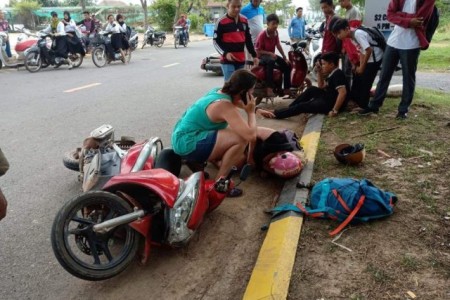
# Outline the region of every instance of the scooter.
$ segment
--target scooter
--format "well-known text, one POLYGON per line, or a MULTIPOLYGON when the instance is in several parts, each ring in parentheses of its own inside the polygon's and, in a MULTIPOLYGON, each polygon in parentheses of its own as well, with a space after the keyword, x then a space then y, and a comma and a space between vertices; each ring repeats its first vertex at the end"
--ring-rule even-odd
POLYGON ((322 35, 317 30, 309 29, 307 31, 308 35, 307 40, 307 44, 304 52, 308 67, 308 72, 313 80, 317 82, 317 77, 316 62, 320 59, 323 40, 322 35))
POLYGON ((19 36, 14 50, 18 54, 11 58, 7 57, 5 49, 6 45, 6 41, 8 38, 8 34, 5 32, 0 32, 0 43, 1 47, 0 52, 0 70, 3 66, 13 68, 24 66, 26 53, 27 54, 31 48, 37 43, 37 39, 28 39, 28 37, 36 35, 31 34, 28 30, 24 29, 24 33, 19 36))
POLYGON ((185 47, 187 47, 189 41, 187 40, 185 29, 181 26, 174 26, 174 46, 176 50, 178 47, 178 46, 182 45, 185 47))
MULTIPOLYGON (((229 190, 235 185, 231 178, 238 170, 234 167, 228 175, 217 180, 205 179, 203 171, 196 172, 184 180, 178 178, 181 167, 181 158, 171 149, 165 148, 161 152, 151 170, 141 170, 125 167, 132 165, 132 156, 126 155, 121 162, 121 173, 109 179, 99 191, 90 191, 77 196, 65 204, 57 214, 52 227, 51 239, 53 251, 57 259, 66 271, 81 279, 95 281, 111 278, 123 271, 132 263, 138 253, 140 240, 143 239, 143 247, 139 260, 144 265, 148 260, 152 246, 165 245, 180 248, 188 243, 202 223, 205 215, 218 207, 225 198, 229 190)), ((241 180, 245 180, 249 172, 247 165, 241 172, 241 180)), ((139 155, 136 162, 140 161, 141 155, 139 155)))
POLYGON ((127 55, 123 59, 119 50, 111 50, 112 54, 109 53, 108 48, 112 49, 111 40, 111 36, 110 38, 111 33, 103 31, 99 33, 99 39, 96 43, 96 47, 92 50, 92 59, 94 64, 99 68, 103 67, 108 63, 112 61, 121 61, 124 63, 129 63, 131 59, 131 51, 127 51, 127 55))
MULTIPOLYGON (((288 55, 291 67, 290 80, 291 78, 291 90, 290 97, 296 97, 308 87, 312 85, 311 81, 306 77, 308 68, 304 53, 304 50, 306 46, 306 41, 301 41, 296 43, 290 44, 291 42, 283 41, 286 45, 291 46, 291 50, 289 50, 288 55)), ((272 100, 272 98, 267 95, 267 84, 265 81, 265 70, 263 66, 256 66, 251 69, 251 72, 255 74, 257 78, 257 83, 254 90, 254 95, 257 105, 265 98, 272 100)), ((280 70, 274 69, 273 76, 274 87, 273 89, 274 93, 280 96, 285 96, 282 87, 282 74, 280 70)))
POLYGON ((142 49, 148 44, 152 46, 161 47, 162 47, 166 39, 166 33, 163 31, 155 31, 155 30, 152 26, 148 26, 148 28, 144 35, 144 40, 142 45, 142 49))

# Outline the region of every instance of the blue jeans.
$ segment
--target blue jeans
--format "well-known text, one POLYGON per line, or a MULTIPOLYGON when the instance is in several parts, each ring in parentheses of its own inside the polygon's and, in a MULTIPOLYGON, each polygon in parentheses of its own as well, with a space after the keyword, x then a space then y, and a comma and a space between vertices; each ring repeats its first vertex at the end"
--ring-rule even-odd
POLYGON ((235 70, 243 69, 245 65, 244 63, 241 64, 221 64, 222 69, 224 77, 224 81, 228 81, 235 70))
POLYGON ((399 60, 402 68, 403 86, 401 101, 398 107, 398 113, 407 113, 408 109, 412 102, 414 94, 416 78, 415 75, 417 69, 418 59, 420 52, 419 48, 415 49, 403 50, 387 46, 383 56, 379 81, 378 82, 374 98, 369 103, 369 108, 377 111, 382 105, 385 99, 389 85, 399 60))
POLYGON ((9 39, 6 43, 6 46, 5 51, 8 57, 12 57, 11 51, 10 48, 10 44, 9 39))

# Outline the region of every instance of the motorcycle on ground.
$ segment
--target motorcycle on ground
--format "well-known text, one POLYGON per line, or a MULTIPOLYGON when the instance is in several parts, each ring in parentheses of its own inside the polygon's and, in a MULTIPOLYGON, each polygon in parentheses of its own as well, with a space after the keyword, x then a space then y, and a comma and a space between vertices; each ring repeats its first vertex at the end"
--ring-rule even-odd
POLYGON ((144 35, 144 41, 143 39, 142 49, 148 44, 151 46, 162 47, 166 39, 166 33, 163 31, 155 31, 155 30, 152 26, 148 26, 148 28, 144 35))
POLYGON ((7 55, 5 49, 6 45, 6 41, 8 38, 8 34, 5 32, 0 32, 0 43, 1 47, 0 52, 0 70, 3 66, 13 68, 24 66, 25 58, 26 54, 28 53, 29 49, 37 43, 36 35, 34 35, 27 29, 23 29, 23 33, 18 36, 15 48, 16 55, 10 58, 7 55))
MULTIPOLYGON (((64 205, 56 215, 51 232, 52 249, 57 259, 66 271, 81 279, 95 281, 107 279, 115 276, 126 269, 140 251, 140 260, 144 265, 148 260, 152 247, 164 245, 179 247, 187 244, 201 224, 206 214, 218 207, 234 184, 230 177, 238 171, 234 167, 228 175, 217 180, 206 179, 203 171, 195 172, 185 180, 178 178, 181 167, 181 158, 170 148, 163 149, 156 157, 154 164, 148 162, 151 157, 145 150, 145 145, 140 152, 133 152, 134 145, 123 157, 120 162, 120 173, 115 176, 108 176, 98 190, 92 190, 75 197, 64 205)), ((241 173, 241 180, 245 180, 250 168, 244 167, 241 173)))
MULTIPOLYGON (((306 77, 308 68, 304 53, 304 49, 306 46, 306 42, 302 41, 292 44, 286 41, 282 41, 287 45, 291 45, 291 49, 288 53, 291 69, 290 77, 291 81, 291 90, 290 97, 296 97, 308 87, 312 85, 311 81, 306 77)), ((257 76, 257 82, 254 91, 254 95, 257 105, 265 98, 273 100, 267 94, 267 84, 265 80, 266 75, 264 66, 255 66, 250 71, 257 76)), ((283 78, 281 70, 274 69, 273 76, 274 85, 273 92, 280 96, 285 96, 282 88, 283 78)))
POLYGON ((185 29, 181 26, 174 26, 174 45, 175 49, 182 45, 182 46, 187 47, 188 43, 188 41, 186 37, 185 29), (184 31, 184 35, 183 33, 184 31))
MULTIPOLYGON (((57 68, 64 64, 68 64, 64 58, 56 57, 55 53, 52 49, 52 44, 54 41, 54 37, 48 33, 40 32, 38 34, 39 39, 36 45, 30 48, 26 56, 25 61, 25 66, 28 71, 32 73, 37 72, 42 68, 45 68, 51 65, 57 68)), ((83 56, 79 54, 75 54, 69 53, 68 58, 72 63, 73 68, 78 68, 82 64, 83 60, 83 56)))
POLYGON ((112 49, 111 41, 110 32, 105 32, 103 31, 99 33, 99 38, 97 42, 96 40, 96 45, 92 52, 92 59, 94 64, 99 68, 103 67, 108 63, 112 61, 121 61, 124 63, 129 63, 131 59, 131 51, 127 51, 127 54, 125 58, 123 58, 119 50, 111 50, 115 53, 112 56, 107 49, 112 49))

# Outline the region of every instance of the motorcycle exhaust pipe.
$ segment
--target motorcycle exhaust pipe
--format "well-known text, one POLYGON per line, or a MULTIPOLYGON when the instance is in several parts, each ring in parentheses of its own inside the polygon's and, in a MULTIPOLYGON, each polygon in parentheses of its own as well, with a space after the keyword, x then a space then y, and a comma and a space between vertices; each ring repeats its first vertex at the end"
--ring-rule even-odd
POLYGON ((112 229, 120 225, 126 224, 136 220, 144 216, 145 214, 144 210, 137 210, 137 211, 111 219, 95 225, 93 227, 93 231, 99 233, 106 233, 112 229))

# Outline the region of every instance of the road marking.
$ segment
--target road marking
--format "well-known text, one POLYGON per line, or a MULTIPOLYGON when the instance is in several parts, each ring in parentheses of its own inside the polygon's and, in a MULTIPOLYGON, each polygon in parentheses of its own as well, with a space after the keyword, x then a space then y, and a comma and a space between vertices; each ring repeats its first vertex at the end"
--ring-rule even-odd
POLYGON ((64 91, 64 93, 70 93, 85 89, 93 87, 100 85, 102 84, 100 83, 94 83, 92 84, 91 84, 83 86, 80 87, 67 90, 64 91))
POLYGON ((163 66, 163 68, 166 68, 171 67, 177 65, 179 65, 179 63, 174 63, 172 64, 171 64, 163 66))

